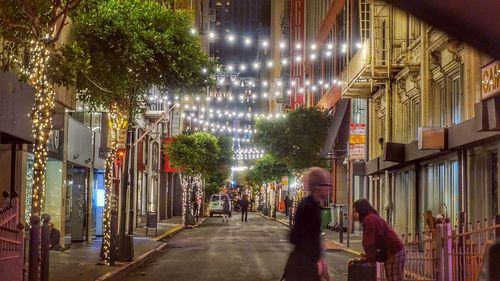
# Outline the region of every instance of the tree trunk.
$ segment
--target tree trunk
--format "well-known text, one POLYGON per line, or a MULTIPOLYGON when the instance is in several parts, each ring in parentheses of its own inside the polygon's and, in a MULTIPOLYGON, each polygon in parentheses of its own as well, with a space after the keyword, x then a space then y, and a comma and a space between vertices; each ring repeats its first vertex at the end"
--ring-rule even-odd
POLYGON ((52 87, 46 77, 47 67, 50 51, 43 43, 39 42, 30 43, 30 83, 35 89, 35 100, 32 111, 32 128, 34 140, 33 150, 34 156, 34 163, 31 210, 30 222, 38 222, 31 225, 32 236, 37 236, 30 239, 30 249, 29 264, 30 264, 29 281, 40 280, 41 253, 41 241, 40 218, 44 195, 46 174, 46 167, 49 135, 52 125, 52 114, 55 104, 54 102, 55 94, 52 87))
POLYGON ((103 241, 104 261, 105 265, 114 265, 115 256, 110 253, 115 252, 111 248, 114 244, 111 240, 115 238, 111 234, 111 225, 112 211, 116 204, 116 200, 114 200, 113 187, 113 167, 117 152, 119 131, 123 123, 123 118, 119 112, 117 107, 111 107, 109 115, 109 120, 111 125, 109 129, 108 138, 110 138, 109 145, 107 153, 105 169, 105 207, 103 221, 103 234, 104 236, 103 241))

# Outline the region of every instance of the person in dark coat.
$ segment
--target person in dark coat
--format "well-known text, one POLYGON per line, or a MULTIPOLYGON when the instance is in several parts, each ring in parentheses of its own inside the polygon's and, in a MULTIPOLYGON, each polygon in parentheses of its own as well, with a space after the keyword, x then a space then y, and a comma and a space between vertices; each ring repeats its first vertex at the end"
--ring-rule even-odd
POLYGON ((304 177, 304 187, 310 194, 301 201, 298 206, 295 217, 295 223, 292 228, 290 235, 290 241, 295 247, 293 251, 289 256, 283 277, 287 281, 312 281, 329 280, 328 269, 322 256, 321 239, 321 203, 327 198, 331 185, 329 173, 324 169, 315 167, 308 170, 304 177))
POLYGON ((353 205, 353 218, 361 222, 363 229, 363 237, 362 244, 365 251, 364 258, 371 263, 375 263, 375 261, 381 262, 380 255, 384 255, 386 278, 389 281, 402 281, 404 277, 405 254, 404 245, 392 228, 380 217, 375 209, 371 205, 367 199, 358 199, 353 205))
POLYGON ((290 209, 292 208, 293 202, 289 197, 288 195, 287 195, 284 200, 285 208, 285 213, 287 217, 290 215, 290 209))
POLYGON ((55 228, 53 223, 51 222, 48 223, 48 224, 50 232, 50 242, 49 246, 50 250, 58 251, 62 251, 63 249, 61 245, 60 244, 60 231, 55 228))
POLYGON ((244 195, 242 199, 239 202, 239 204, 241 208, 242 222, 244 221, 247 222, 248 210, 249 205, 250 203, 247 195, 244 195))

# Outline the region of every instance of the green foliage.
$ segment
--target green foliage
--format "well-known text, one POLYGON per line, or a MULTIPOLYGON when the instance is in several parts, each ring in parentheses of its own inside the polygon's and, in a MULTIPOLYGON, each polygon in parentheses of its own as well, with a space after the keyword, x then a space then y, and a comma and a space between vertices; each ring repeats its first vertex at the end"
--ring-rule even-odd
POLYGON ((182 134, 177 136, 176 140, 167 145, 167 151, 173 167, 183 170, 183 173, 192 176, 199 174, 205 175, 208 174, 215 164, 220 150, 217 143, 217 138, 209 133, 201 132, 190 134, 182 134))
POLYGON ((286 165, 275 157, 270 154, 266 154, 265 156, 256 161, 254 168, 256 174, 260 175, 263 182, 273 182, 271 181, 279 182, 282 176, 289 175, 290 173, 286 165))
MULTIPOLYGON (((27 80, 27 76, 25 72, 20 71, 23 67, 27 67, 27 63, 29 59, 29 51, 28 44, 31 42, 41 43, 45 49, 49 51, 51 55, 62 44, 56 44, 60 38, 63 30, 65 30, 69 21, 68 14, 76 9, 82 0, 32 0, 28 1, 10 0, 0 0, 0 36, 3 40, 3 45, 0 49, 0 66, 2 70, 8 71, 12 70, 17 71, 20 79, 27 80)), ((53 73, 50 62, 45 68, 47 73, 53 73)))
POLYGON ((309 108, 301 107, 290 113, 283 119, 273 120, 259 119, 256 124, 257 132, 254 136, 255 142, 269 153, 284 163, 291 171, 300 171, 309 167, 322 164, 320 157, 321 150, 326 137, 331 118, 326 112, 313 107, 309 108))
POLYGON ((211 186, 213 190, 218 190, 226 181, 230 174, 230 170, 232 154, 232 143, 230 138, 226 137, 215 137, 214 135, 204 132, 198 132, 189 134, 182 134, 177 137, 176 140, 167 145, 166 149, 172 164, 172 166, 183 170, 186 175, 195 175, 200 174, 205 178, 207 186, 211 186))
MULTIPOLYGON (((118 104, 122 107, 134 109, 139 108, 146 102, 145 93, 154 85, 171 92, 178 91, 190 92, 198 90, 213 82, 209 77, 210 71, 206 74, 202 74, 202 67, 211 70, 211 62, 201 48, 198 39, 189 33, 192 19, 187 12, 168 10, 156 1, 148 0, 103 0, 101 1, 84 1, 79 11, 73 14, 75 41, 60 53, 58 68, 76 76, 77 88, 80 92, 80 99, 94 107, 102 106, 107 107, 112 104, 118 104)), ((73 81, 60 81, 68 84, 73 81)))

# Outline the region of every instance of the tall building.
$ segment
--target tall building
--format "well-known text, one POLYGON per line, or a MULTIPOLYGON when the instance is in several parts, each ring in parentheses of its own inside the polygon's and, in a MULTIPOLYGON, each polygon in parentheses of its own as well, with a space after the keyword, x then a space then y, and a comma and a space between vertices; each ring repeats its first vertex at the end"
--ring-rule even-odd
POLYGON ((298 56, 305 59, 291 68, 291 78, 299 79, 295 92, 304 89, 304 104, 331 109, 339 129, 328 138, 324 157, 333 158, 334 189, 337 203, 350 203, 357 198, 366 197, 371 201, 383 217, 401 234, 419 232, 428 227, 424 214, 428 212, 449 216, 453 225, 463 222, 474 222, 499 214, 500 197, 498 190, 498 155, 500 135, 496 130, 498 122, 495 117, 499 109, 497 105, 498 62, 409 14, 380 1, 309 1, 291 0, 291 44, 303 43, 303 49, 296 47, 291 59, 299 62, 298 56), (345 143, 350 142, 344 149, 338 149, 340 144, 345 143))

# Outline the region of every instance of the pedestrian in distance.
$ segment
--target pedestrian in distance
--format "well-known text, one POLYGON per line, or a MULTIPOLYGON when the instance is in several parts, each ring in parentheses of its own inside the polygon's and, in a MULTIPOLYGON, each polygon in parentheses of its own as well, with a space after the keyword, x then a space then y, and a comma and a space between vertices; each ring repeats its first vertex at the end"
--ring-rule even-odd
POLYGON ((226 196, 225 200, 224 198, 223 207, 223 217, 222 222, 224 222, 224 221, 228 222, 228 218, 230 211, 231 213, 229 201, 226 196))
POLYGON ((365 251, 363 258, 373 266, 376 262, 385 263, 386 281, 402 281, 404 277, 405 254, 404 245, 392 228, 380 217, 375 209, 371 205, 367 199, 358 199, 353 205, 353 219, 361 222, 363 230, 363 237, 362 244, 365 251))
POLYGON ((292 207, 293 202, 289 197, 288 195, 287 195, 284 200, 285 208, 285 213, 287 217, 290 215, 290 210, 292 207))
POLYGON ((316 167, 309 169, 304 176, 304 187, 310 193, 298 205, 295 215, 295 222, 290 233, 290 241, 295 246, 287 261, 282 279, 288 281, 328 281, 329 277, 328 268, 323 257, 323 251, 321 247, 321 205, 328 195, 331 187, 330 174, 324 169, 316 167))
POLYGON ((239 202, 240 207, 241 211, 242 221, 247 222, 248 210, 248 208, 250 204, 249 200, 247 195, 244 195, 242 199, 239 202))

